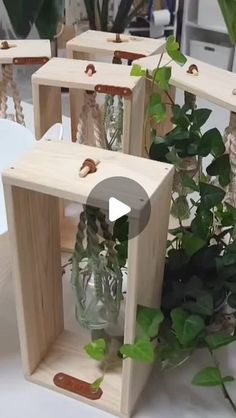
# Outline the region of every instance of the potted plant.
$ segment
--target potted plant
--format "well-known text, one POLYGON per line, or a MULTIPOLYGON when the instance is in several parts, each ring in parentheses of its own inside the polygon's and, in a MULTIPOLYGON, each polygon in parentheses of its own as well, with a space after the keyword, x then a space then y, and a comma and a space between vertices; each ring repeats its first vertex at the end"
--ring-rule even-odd
MULTIPOLYGON (((157 137, 154 129, 153 134, 153 143, 149 151, 152 159, 173 163, 176 170, 172 200, 172 213, 178 223, 177 227, 171 230, 168 242, 161 309, 152 309, 140 306, 137 313, 137 321, 141 334, 134 343, 121 346, 118 353, 123 359, 130 358, 136 361, 148 362, 159 361, 163 369, 184 365, 195 351, 204 349, 209 352, 209 366, 198 372, 192 379, 192 385, 207 387, 221 387, 223 395, 229 402, 236 414, 236 406, 227 389, 227 384, 234 382, 235 378, 224 374, 216 356, 217 350, 236 341, 235 333, 236 285, 236 236, 235 232, 236 210, 230 203, 230 195, 228 188, 230 181, 230 161, 220 132, 215 127, 202 134, 202 128, 211 114, 210 109, 195 109, 195 99, 186 93, 186 104, 182 107, 174 104, 169 94, 169 82, 171 75, 171 65, 162 64, 163 53, 157 64, 157 68, 151 73, 138 65, 134 65, 131 72, 134 76, 143 76, 153 83, 153 91, 148 108, 147 118, 158 123, 166 118, 166 106, 172 106, 174 129, 163 138, 157 137), (154 92, 155 85, 166 94, 167 99, 163 99, 161 95, 154 92)), ((96 391, 100 387, 109 364, 107 359, 108 343, 104 338, 86 345, 85 350, 94 359, 99 350, 100 355, 99 359, 102 363, 103 373, 91 387, 96 391)), ((167 40, 166 49, 170 58, 183 65, 186 61, 173 37, 167 40)))

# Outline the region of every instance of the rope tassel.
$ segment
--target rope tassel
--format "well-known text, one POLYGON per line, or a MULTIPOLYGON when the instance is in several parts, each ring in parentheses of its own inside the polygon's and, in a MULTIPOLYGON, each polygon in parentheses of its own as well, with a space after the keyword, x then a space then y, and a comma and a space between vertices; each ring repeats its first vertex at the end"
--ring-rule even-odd
POLYGON ((15 113, 16 121, 21 125, 25 126, 24 116, 19 91, 15 82, 13 79, 13 66, 9 64, 3 64, 2 67, 2 81, 0 85, 0 118, 7 118, 8 102, 8 87, 12 91, 12 95, 15 109, 15 113))
POLYGON ((91 146, 95 146, 99 148, 106 148, 106 144, 104 136, 103 124, 102 119, 102 114, 99 106, 96 101, 96 92, 84 92, 84 103, 82 107, 82 110, 80 114, 77 129, 77 137, 76 135, 77 141, 81 144, 89 145, 91 146), (93 129, 94 133, 94 137, 90 138, 88 134, 89 118, 90 114, 92 118, 93 129))

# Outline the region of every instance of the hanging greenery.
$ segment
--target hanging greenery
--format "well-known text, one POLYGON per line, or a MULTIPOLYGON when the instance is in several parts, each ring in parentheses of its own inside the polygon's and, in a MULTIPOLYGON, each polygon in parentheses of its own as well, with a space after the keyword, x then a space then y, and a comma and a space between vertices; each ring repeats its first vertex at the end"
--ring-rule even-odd
POLYGON ((3 0, 7 12, 17 37, 26 38, 28 35, 33 25, 35 24, 41 38, 46 38, 53 39, 54 35, 56 34, 59 21, 62 20, 64 13, 64 0, 3 0))
POLYGON ((91 29, 95 30, 108 31, 116 33, 122 33, 129 24, 142 8, 146 4, 148 3, 148 0, 140 0, 136 6, 134 6, 135 0, 121 0, 117 14, 113 23, 109 21, 109 11, 111 0, 86 0, 85 4, 91 29))
POLYGON ((236 44, 236 0, 218 0, 220 6, 225 20, 226 26, 227 26, 230 38, 233 44, 236 44))
MULTIPOLYGON (((137 314, 138 336, 134 343, 121 346, 119 352, 123 359, 130 358, 138 362, 151 363, 158 360, 163 369, 180 366, 189 359, 196 350, 205 349, 209 354, 209 365, 193 376, 191 383, 197 387, 220 387, 224 396, 236 414, 236 405, 228 392, 227 385, 235 381, 234 377, 225 374, 217 358, 217 350, 235 342, 236 312, 236 209, 230 205, 230 196, 228 188, 231 180, 230 173, 230 161, 220 132, 215 127, 203 133, 202 128, 210 117, 211 109, 196 109, 194 97, 190 93, 185 93, 185 105, 181 107, 173 102, 170 94, 171 64, 172 60, 181 65, 186 64, 186 59, 179 50, 179 45, 171 36, 166 43, 167 58, 162 54, 158 57, 156 69, 151 72, 136 64, 132 66, 131 75, 144 77, 151 82, 153 89, 147 111, 147 125, 151 122, 159 123, 167 118, 167 105, 172 108, 174 128, 163 138, 158 137, 153 129, 153 143, 149 151, 150 159, 175 164, 175 175, 172 198, 172 213, 178 221, 178 227, 169 231, 161 309, 155 309, 139 306, 137 314), (156 94, 155 87, 162 92, 156 94)), ((91 389, 98 390, 109 367, 108 354, 108 342, 99 339, 86 346, 85 350, 93 359, 99 350, 103 374, 94 384, 91 389)))

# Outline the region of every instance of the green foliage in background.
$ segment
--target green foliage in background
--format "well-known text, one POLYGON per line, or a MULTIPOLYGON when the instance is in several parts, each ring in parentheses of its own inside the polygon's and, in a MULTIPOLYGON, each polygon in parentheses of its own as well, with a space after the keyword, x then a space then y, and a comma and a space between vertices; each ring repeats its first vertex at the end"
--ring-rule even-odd
POLYGON ((97 30, 108 31, 116 33, 122 33, 129 24, 138 13, 145 4, 148 3, 148 0, 140 0, 136 7, 132 7, 135 0, 121 0, 117 14, 115 18, 114 22, 109 22, 109 7, 112 0, 86 0, 85 3, 91 29, 97 30))
POLYGON ((23 38, 27 37, 33 24, 35 24, 39 32, 41 38, 47 38, 52 39, 57 32, 58 23, 61 21, 64 15, 64 0, 3 0, 6 9, 14 30, 17 36, 23 38))
POLYGON ((220 6, 226 23, 231 40, 233 44, 236 44, 236 0, 218 0, 220 6))

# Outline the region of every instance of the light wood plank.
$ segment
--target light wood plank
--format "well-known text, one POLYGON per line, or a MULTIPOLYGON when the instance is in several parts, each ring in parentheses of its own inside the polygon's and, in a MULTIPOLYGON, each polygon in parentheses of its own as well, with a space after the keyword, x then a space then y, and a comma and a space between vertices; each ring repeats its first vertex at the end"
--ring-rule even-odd
MULTIPOLYGON (((232 92, 236 85, 236 74, 232 72, 226 71, 190 57, 187 57, 187 63, 182 67, 174 63, 171 64, 172 68, 172 76, 170 82, 172 86, 185 90, 201 98, 205 99, 230 111, 236 112, 236 96, 232 94, 232 92), (191 64, 197 64, 199 71, 199 75, 197 76, 191 75, 186 72, 191 64)), ((156 56, 139 59, 135 62, 139 64, 151 71, 156 68, 159 57, 156 56)), ((167 55, 164 55, 163 64, 167 63, 169 59, 167 55)))
POLYGON ((92 53, 98 55, 113 56, 116 50, 139 54, 143 54, 145 56, 156 54, 160 52, 165 44, 165 39, 154 39, 134 36, 126 35, 121 34, 121 39, 125 41, 121 43, 110 42, 107 40, 115 38, 115 34, 105 32, 89 30, 71 39, 67 44, 67 51, 87 52, 92 53))
POLYGON ((9 238, 8 233, 3 233, 5 234, 0 235, 0 296, 2 295, 1 291, 9 279, 11 275, 11 263, 9 247, 9 238))
MULTIPOLYGON (((144 188, 150 197, 152 196, 172 169, 171 165, 124 154, 87 146, 76 144, 70 144, 62 142, 52 142, 44 141, 38 143, 36 147, 26 156, 20 161, 14 165, 14 169, 5 170, 3 174, 3 180, 5 184, 9 184, 44 193, 59 197, 67 200, 85 204, 86 200, 93 188, 103 180, 112 177, 116 177, 121 175, 137 182, 144 188), (97 172, 82 179, 79 176, 79 170, 84 160, 89 157, 100 161, 97 172)), ((133 195, 134 207, 136 207, 137 196, 133 195)), ((124 199, 127 192, 125 189, 120 191, 124 194, 124 199)))
POLYGON ((139 156, 145 157, 144 140, 144 134, 143 129, 145 122, 145 99, 144 101, 145 94, 145 90, 146 84, 144 79, 141 79, 138 87, 134 91, 132 97, 132 108, 130 124, 131 124, 130 135, 130 146, 129 153, 130 155, 139 156))
POLYGON ((90 401, 85 398, 56 387, 53 382, 54 375, 60 372, 65 373, 82 380, 91 383, 101 376, 101 372, 98 362, 92 360, 86 353, 83 348, 90 340, 89 335, 83 332, 78 335, 72 332, 64 331, 55 342, 46 356, 32 375, 28 377, 29 380, 47 387, 75 399, 104 410, 113 414, 120 415, 121 394, 122 376, 122 362, 118 360, 116 367, 107 372, 102 386, 103 392, 101 399, 94 401, 90 401))
MULTIPOLYGON (((165 258, 166 248, 167 232, 169 219, 173 171, 172 171, 163 182, 151 199, 151 215, 148 224, 142 233, 138 235, 133 239, 129 240, 128 259, 128 287, 126 304, 125 323, 125 343, 133 343, 137 335, 136 324, 137 304, 154 308, 160 305, 165 258)), ((152 365, 142 364, 128 359, 124 361, 123 372, 122 401, 122 413, 127 414, 131 414, 138 398, 145 386, 152 370, 152 365)), ((130 224, 131 229, 135 228, 139 231, 137 222, 130 224)))
POLYGON ((45 355, 53 341, 63 331, 63 312, 62 291, 60 249, 59 216, 58 199, 47 195, 5 185, 4 188, 7 211, 11 251, 13 258, 13 272, 19 332, 24 373, 28 375, 32 373, 45 355))
POLYGON ((87 65, 92 63, 89 61, 83 61, 75 59, 57 58, 52 58, 52 59, 32 75, 32 79, 33 83, 48 86, 62 87, 69 88, 74 88, 84 90, 89 90, 93 91, 98 84, 120 87, 125 87, 131 89, 132 91, 139 82, 140 78, 130 76, 130 66, 115 65, 108 63, 92 62, 95 66, 96 72, 92 77, 88 77, 85 72, 87 65))
POLYGON ((33 103, 34 113, 35 133, 36 139, 40 140, 42 137, 53 124, 62 122, 61 94, 61 89, 56 87, 48 86, 43 86, 36 84, 33 79, 32 88, 33 103))
MULTIPOLYGON (((49 40, 17 40, 8 40, 9 46, 13 46, 8 49, 4 50, 5 49, 0 49, 0 64, 9 64, 13 63, 13 58, 33 58, 42 57, 51 58, 51 48, 49 40)), ((0 39, 0 44, 2 41, 0 39)))

